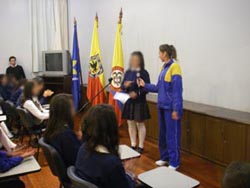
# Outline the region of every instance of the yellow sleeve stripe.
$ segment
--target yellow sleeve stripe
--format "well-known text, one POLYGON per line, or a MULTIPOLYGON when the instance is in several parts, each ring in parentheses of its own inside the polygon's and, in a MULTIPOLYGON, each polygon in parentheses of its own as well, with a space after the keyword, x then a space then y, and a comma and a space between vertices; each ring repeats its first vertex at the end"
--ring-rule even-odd
POLYGON ((172 78, 172 76, 176 75, 180 75, 180 76, 182 75, 182 71, 181 70, 180 65, 175 62, 170 66, 170 67, 166 73, 164 81, 165 80, 167 82, 171 82, 172 78))

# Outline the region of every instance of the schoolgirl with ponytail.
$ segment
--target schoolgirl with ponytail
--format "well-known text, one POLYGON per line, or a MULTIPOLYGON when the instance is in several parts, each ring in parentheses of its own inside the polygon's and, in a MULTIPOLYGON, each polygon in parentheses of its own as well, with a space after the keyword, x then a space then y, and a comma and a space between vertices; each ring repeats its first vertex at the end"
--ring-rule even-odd
POLYGON ((169 164, 169 168, 176 170, 180 164, 180 150, 181 128, 181 119, 183 107, 182 89, 182 75, 180 65, 176 62, 177 56, 176 48, 172 45, 164 44, 159 47, 159 57, 164 64, 163 64, 161 72, 160 72, 157 85, 145 83, 143 79, 138 79, 138 85, 139 85, 149 92, 158 92, 158 108, 159 130, 159 142, 160 156, 160 160, 156 161, 156 164, 160 166, 164 165, 169 164))

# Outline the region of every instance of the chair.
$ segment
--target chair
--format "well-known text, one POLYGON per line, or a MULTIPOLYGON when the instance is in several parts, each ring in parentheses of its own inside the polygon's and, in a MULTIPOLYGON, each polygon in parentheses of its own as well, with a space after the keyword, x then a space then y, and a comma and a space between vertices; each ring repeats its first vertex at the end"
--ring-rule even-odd
POLYGON ((74 166, 70 166, 69 168, 68 166, 67 173, 69 178, 70 178, 73 188, 98 188, 97 186, 80 178, 76 176, 75 172, 75 168, 74 166))
POLYGON ((7 125, 9 125, 12 130, 13 127, 17 127, 18 118, 18 114, 16 110, 16 106, 10 101, 4 101, 0 99, 0 104, 4 113, 7 117, 7 125))
POLYGON ((67 175, 67 170, 63 161, 61 157, 54 147, 53 147, 45 142, 43 137, 39 139, 39 144, 40 144, 42 148, 46 159, 49 165, 50 169, 53 174, 53 175, 57 176, 60 182, 60 188, 71 188, 70 180, 69 179, 67 175))
MULTIPOLYGON (((34 121, 32 116, 27 110, 20 107, 17 107, 16 110, 20 118, 20 122, 23 127, 22 134, 22 139, 20 140, 23 140, 24 132, 25 129, 28 133, 29 137, 29 145, 31 145, 32 135, 35 135, 38 141, 42 135, 43 131, 42 127, 35 125, 34 121)), ((37 150, 37 160, 39 156, 39 150, 40 148, 38 143, 37 150)))

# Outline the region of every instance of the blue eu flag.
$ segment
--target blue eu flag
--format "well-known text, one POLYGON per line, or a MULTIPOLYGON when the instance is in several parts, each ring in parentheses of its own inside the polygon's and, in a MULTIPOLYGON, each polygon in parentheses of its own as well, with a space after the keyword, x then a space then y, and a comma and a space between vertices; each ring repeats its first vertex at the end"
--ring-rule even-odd
POLYGON ((78 109, 78 106, 80 98, 80 93, 81 75, 81 69, 79 53, 78 41, 77 32, 77 25, 75 20, 74 27, 73 45, 72 60, 72 92, 75 109, 78 109))

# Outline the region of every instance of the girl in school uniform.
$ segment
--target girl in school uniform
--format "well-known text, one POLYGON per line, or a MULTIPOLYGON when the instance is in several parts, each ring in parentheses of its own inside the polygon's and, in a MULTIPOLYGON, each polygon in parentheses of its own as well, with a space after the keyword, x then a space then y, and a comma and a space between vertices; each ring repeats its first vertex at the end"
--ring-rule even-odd
POLYGON ((44 137, 45 141, 56 149, 62 158, 66 167, 68 167, 75 164, 76 159, 78 151, 81 145, 81 138, 78 139, 74 131, 74 121, 75 111, 73 103, 72 96, 65 94, 58 94, 52 98, 50 105, 50 117, 47 124, 47 128, 44 137))
POLYGON ((131 147, 141 153, 143 153, 144 147, 144 142, 146 135, 146 130, 145 126, 144 121, 150 118, 149 108, 147 104, 146 97, 147 92, 142 88, 138 87, 137 79, 142 78, 146 83, 150 83, 150 78, 148 73, 144 67, 144 60, 143 55, 140 51, 136 51, 131 54, 130 61, 130 65, 124 76, 124 79, 122 85, 122 89, 129 94, 131 98, 126 102, 123 108, 122 114, 122 118, 127 120, 129 135, 130 135, 131 147), (138 131, 139 142, 139 146, 140 147, 136 148, 137 142, 137 132, 138 131))
POLYGON ((84 144, 80 147, 77 158, 75 166, 76 168, 75 172, 78 177, 84 180, 92 183, 101 188, 134 188, 135 184, 134 179, 134 175, 126 169, 133 164, 129 165, 125 164, 124 167, 119 156, 119 152, 118 150, 119 146, 118 125, 116 115, 112 106, 104 104, 101 105, 97 105, 91 108, 88 113, 85 117, 83 122, 84 132, 84 144))
POLYGON ((22 106, 23 108, 27 110, 35 117, 34 120, 36 125, 40 125, 43 121, 48 119, 49 117, 49 111, 43 108, 38 99, 38 97, 40 90, 35 84, 33 81, 30 81, 25 84, 25 85, 23 93, 22 106))
POLYGON ((164 44, 159 47, 159 56, 163 63, 162 69, 159 76, 157 85, 146 83, 141 77, 138 81, 138 84, 142 87, 149 92, 158 92, 158 114, 160 130, 159 131, 159 142, 160 156, 160 160, 156 161, 157 165, 161 166, 169 163, 169 168, 176 170, 180 164, 180 152, 181 120, 183 104, 182 91, 182 80, 181 69, 179 65, 176 61, 177 56, 175 47, 172 45, 164 44))

